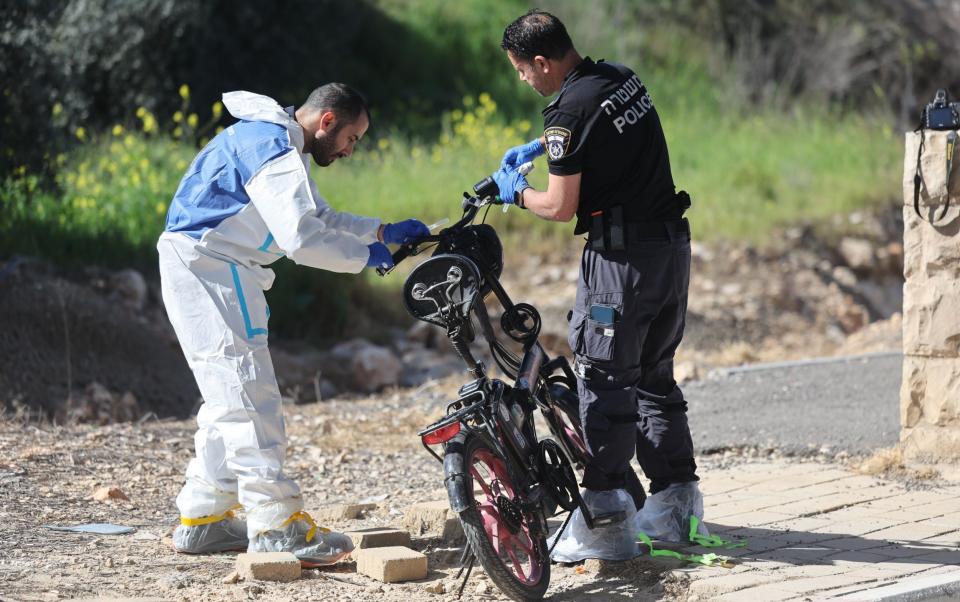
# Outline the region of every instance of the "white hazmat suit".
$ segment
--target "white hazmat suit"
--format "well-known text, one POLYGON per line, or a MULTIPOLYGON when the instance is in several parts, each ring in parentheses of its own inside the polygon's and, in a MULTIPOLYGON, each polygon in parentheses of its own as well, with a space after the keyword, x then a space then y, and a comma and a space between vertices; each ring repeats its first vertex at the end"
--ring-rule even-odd
MULTIPOLYGON (((336 212, 322 199, 309 175, 310 155, 303 153, 304 133, 291 108, 284 109, 271 98, 246 92, 224 93, 223 106, 240 121, 220 133, 200 152, 183 177, 169 210, 166 227, 158 242, 163 301, 204 400, 197 417, 196 456, 188 463, 186 483, 176 499, 183 525, 199 526, 227 519, 238 503, 247 511, 247 532, 252 548, 255 537, 267 531, 290 529, 291 519, 306 521, 299 486, 282 472, 286 443, 281 397, 268 348, 268 308, 263 291, 271 287, 275 274, 265 266, 285 255, 300 264, 332 271, 356 273, 365 267, 370 254, 367 245, 376 241, 380 220, 336 212)), ((315 527, 306 540, 314 538, 315 527)))

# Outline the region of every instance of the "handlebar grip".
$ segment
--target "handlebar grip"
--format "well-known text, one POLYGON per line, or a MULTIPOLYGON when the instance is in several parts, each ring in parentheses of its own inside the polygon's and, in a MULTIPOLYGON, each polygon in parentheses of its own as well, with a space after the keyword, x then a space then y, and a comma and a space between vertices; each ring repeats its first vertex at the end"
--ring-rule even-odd
POLYGON ((400 246, 392 255, 393 265, 389 268, 385 269, 381 267, 376 268, 378 275, 384 276, 388 273, 399 263, 411 255, 416 246, 415 244, 411 244, 407 243, 400 246))
POLYGON ((410 256, 411 252, 415 247, 411 245, 403 244, 392 256, 395 265, 410 256))

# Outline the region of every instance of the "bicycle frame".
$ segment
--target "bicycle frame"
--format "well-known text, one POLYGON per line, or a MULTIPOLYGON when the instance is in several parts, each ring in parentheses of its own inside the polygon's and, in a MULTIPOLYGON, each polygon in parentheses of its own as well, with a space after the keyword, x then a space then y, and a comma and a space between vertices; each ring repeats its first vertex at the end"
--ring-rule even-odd
MULTIPOLYGON (((446 279, 436 278, 426 283, 419 282, 408 288, 414 298, 423 301, 429 296, 442 320, 453 345, 476 379, 460 388, 458 399, 448 404, 444 417, 418 433, 425 448, 437 460, 445 463, 445 474, 463 474, 465 466, 447 466, 445 460, 430 446, 443 445, 464 430, 482 439, 505 460, 509 476, 523 494, 519 496, 526 511, 539 517, 538 523, 545 532, 547 516, 537 510, 543 501, 542 446, 531 414, 538 407, 555 440, 569 459, 582 468, 586 460, 586 451, 576 427, 567 427, 561 415, 579 410, 555 399, 549 384, 562 383, 566 389, 575 390, 575 378, 566 359, 561 356, 551 359, 538 341, 539 315, 532 306, 514 304, 494 274, 483 273, 484 282, 507 314, 514 315, 523 324, 530 317, 537 326, 534 331, 512 338, 523 341, 523 355, 518 360, 496 339, 484 299, 477 300, 463 316, 453 310, 462 299, 452 299, 463 278, 462 270, 451 264, 446 279), (512 383, 490 378, 484 365, 473 357, 468 344, 473 335, 470 315, 475 317, 497 363, 505 374, 512 377, 512 383), (518 404, 523 407, 519 425, 513 415, 518 404)), ((483 203, 468 198, 463 218, 448 230, 401 248, 397 260, 419 253, 419 246, 426 242, 440 241, 447 231, 463 228, 470 224, 483 203)), ((457 513, 470 506, 469 494, 448 480, 447 487, 452 509, 457 513)), ((575 426, 579 421, 571 418, 566 422, 575 426)), ((570 493, 579 503, 579 493, 570 493)), ((576 491, 575 481, 570 487, 576 491)))

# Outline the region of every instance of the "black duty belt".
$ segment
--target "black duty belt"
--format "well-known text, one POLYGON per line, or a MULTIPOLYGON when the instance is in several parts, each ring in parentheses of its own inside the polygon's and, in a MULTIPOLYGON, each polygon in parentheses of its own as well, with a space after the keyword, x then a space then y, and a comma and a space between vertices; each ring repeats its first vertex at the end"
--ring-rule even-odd
MULTIPOLYGON (((682 237, 689 238, 690 230, 688 221, 684 218, 669 221, 649 222, 631 221, 625 218, 623 205, 616 205, 605 209, 591 212, 588 233, 589 247, 596 251, 618 251, 625 250, 629 243, 647 240, 672 240, 682 237)), ((680 216, 691 206, 691 199, 685 191, 679 191, 674 195, 680 216)))
POLYGON ((676 220, 657 222, 618 222, 614 220, 604 220, 600 215, 595 215, 588 237, 590 248, 600 252, 625 250, 632 243, 654 240, 674 240, 682 237, 689 238, 690 234, 689 221, 685 218, 676 220))
POLYGON ((689 236, 690 232, 689 221, 685 218, 678 220, 659 222, 629 222, 625 223, 625 235, 627 241, 640 241, 650 239, 672 239, 681 235, 685 235, 689 236))

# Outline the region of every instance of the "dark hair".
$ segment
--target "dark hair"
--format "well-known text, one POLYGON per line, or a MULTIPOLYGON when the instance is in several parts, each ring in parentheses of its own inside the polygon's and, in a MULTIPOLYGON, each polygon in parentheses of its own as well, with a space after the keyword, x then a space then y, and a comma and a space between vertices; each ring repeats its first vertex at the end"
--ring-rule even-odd
POLYGON ((370 113, 365 99, 360 93, 345 84, 339 83, 329 83, 321 86, 312 91, 302 106, 312 112, 321 111, 332 111, 339 117, 352 124, 359 118, 361 111, 365 112, 369 121, 370 113))
POLYGON ((537 9, 533 9, 511 23, 505 28, 500 48, 511 52, 519 59, 530 61, 536 56, 540 55, 550 59, 561 59, 573 48, 573 44, 562 22, 552 14, 537 9))

